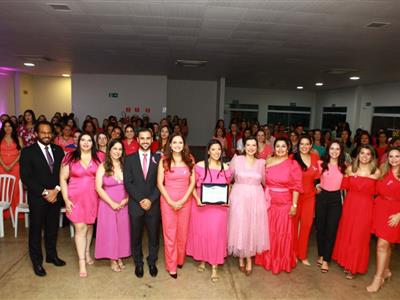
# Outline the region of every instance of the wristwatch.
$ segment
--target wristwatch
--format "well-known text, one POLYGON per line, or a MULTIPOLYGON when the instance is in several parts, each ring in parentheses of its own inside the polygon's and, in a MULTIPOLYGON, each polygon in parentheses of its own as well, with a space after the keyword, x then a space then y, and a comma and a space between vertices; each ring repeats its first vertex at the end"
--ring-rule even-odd
POLYGON ((61 187, 58 185, 56 185, 55 188, 59 193, 61 191, 61 187))

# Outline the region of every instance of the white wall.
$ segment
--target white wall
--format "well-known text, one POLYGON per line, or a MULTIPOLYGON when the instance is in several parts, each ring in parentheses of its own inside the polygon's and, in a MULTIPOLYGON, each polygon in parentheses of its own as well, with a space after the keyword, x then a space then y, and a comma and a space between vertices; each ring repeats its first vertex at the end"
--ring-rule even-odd
POLYGON ((267 123, 267 111, 268 105, 282 105, 286 106, 293 102, 295 102, 297 106, 302 106, 311 107, 311 113, 310 126, 313 127, 315 122, 314 119, 316 106, 315 93, 311 92, 301 91, 276 90, 262 89, 253 89, 245 88, 227 87, 226 90, 225 104, 230 104, 234 100, 238 100, 240 104, 259 104, 259 110, 258 119, 261 124, 267 123))
POLYGON ((93 74, 72 74, 72 110, 78 117, 81 124, 85 115, 89 114, 98 118, 101 125, 103 118, 113 115, 120 117, 128 106, 132 109, 130 115, 136 114, 140 115, 144 114, 146 108, 150 108, 149 116, 151 121, 159 121, 164 115, 162 111, 167 104, 167 76, 120 75, 93 74), (109 93, 114 93, 118 93, 118 98, 113 98, 109 97, 109 93), (139 113, 134 112, 135 107, 141 108, 139 113))
POLYGON ((204 146, 213 135, 213 131, 217 118, 217 81, 198 81, 176 80, 168 80, 168 95, 167 100, 168 109, 167 114, 172 115, 176 114, 183 118, 186 117, 188 121, 189 128, 188 143, 193 146, 204 146))
POLYGON ((2 71, 1 69, 0 78, 0 115, 5 113, 11 115, 15 114, 14 90, 14 72, 2 71))

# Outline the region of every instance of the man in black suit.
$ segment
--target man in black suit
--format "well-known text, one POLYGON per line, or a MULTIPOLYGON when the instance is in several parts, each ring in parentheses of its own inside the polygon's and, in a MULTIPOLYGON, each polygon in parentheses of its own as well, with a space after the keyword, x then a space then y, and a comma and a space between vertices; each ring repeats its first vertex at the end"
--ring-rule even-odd
POLYGON ((43 261, 42 246, 41 247, 42 228, 44 228, 44 232, 46 256, 46 262, 51 263, 57 266, 64 266, 65 262, 58 257, 56 247, 58 228, 58 223, 62 199, 59 183, 59 175, 61 163, 64 155, 62 148, 51 143, 53 133, 51 124, 46 121, 39 122, 36 128, 37 134, 37 142, 29 147, 23 149, 20 158, 20 169, 21 179, 28 190, 28 201, 30 212, 29 239, 29 252, 35 274, 39 276, 45 276, 46 272, 42 265, 43 261))
POLYGON ((160 193, 157 187, 157 168, 160 157, 151 153, 150 148, 152 141, 152 132, 148 129, 141 129, 138 135, 139 151, 126 157, 124 165, 124 181, 125 187, 129 195, 129 200, 128 205, 131 224, 131 244, 133 256, 135 264, 135 273, 137 277, 141 278, 143 274, 142 234, 144 225, 146 225, 148 236, 148 243, 149 255, 147 259, 150 275, 153 277, 157 276, 158 271, 156 265, 156 261, 158 256, 160 228, 160 203, 159 201, 160 193))

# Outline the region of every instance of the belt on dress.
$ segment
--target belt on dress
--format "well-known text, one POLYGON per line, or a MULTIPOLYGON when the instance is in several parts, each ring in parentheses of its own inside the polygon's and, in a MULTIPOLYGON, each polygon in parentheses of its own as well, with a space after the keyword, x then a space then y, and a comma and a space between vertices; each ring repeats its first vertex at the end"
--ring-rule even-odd
POLYGON ((269 191, 276 192, 289 192, 289 189, 287 188, 281 188, 269 187, 269 191))

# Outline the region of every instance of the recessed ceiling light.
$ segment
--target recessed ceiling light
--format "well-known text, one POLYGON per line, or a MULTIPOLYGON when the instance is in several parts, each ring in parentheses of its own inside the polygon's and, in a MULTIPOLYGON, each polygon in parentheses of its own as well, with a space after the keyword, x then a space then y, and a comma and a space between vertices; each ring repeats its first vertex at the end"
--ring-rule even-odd
POLYGON ((319 87, 324 85, 324 83, 320 82, 315 83, 316 86, 320 86, 319 87))
POLYGON ((297 86, 297 89, 300 90, 304 89, 304 87, 302 86, 297 86))
POLYGON ((358 76, 352 76, 348 79, 353 80, 358 80, 361 78, 358 76))
POLYGON ((35 64, 30 62, 26 62, 25 61, 24 66, 29 67, 34 67, 35 65, 35 64))
POLYGON ((62 77, 70 77, 70 74, 62 74, 62 77))

